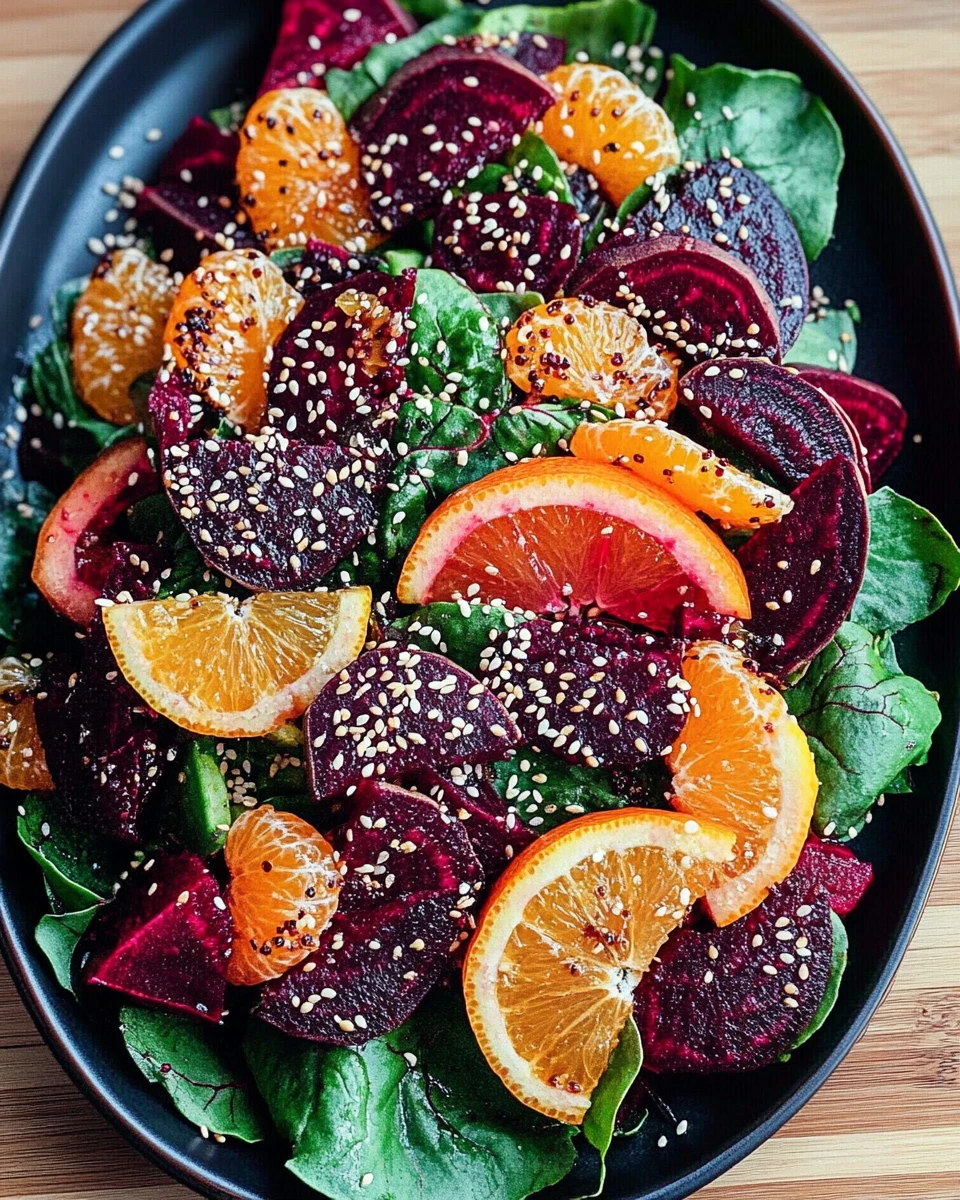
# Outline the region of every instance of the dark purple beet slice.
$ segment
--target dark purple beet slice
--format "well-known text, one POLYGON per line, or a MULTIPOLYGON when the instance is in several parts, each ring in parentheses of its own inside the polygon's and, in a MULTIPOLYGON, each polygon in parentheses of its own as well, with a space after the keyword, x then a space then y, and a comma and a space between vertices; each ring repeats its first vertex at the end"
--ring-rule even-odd
POLYGON ((448 969, 452 958, 473 925, 472 913, 484 874, 467 838, 466 826, 424 796, 382 782, 364 781, 359 784, 348 821, 330 836, 340 856, 343 879, 338 909, 314 953, 304 963, 266 985, 257 1016, 295 1036, 341 1045, 359 1044, 395 1029, 407 1018, 448 969))
POLYGON ((543 76, 564 63, 566 56, 566 41, 556 36, 525 32, 502 35, 484 33, 465 36, 457 41, 459 46, 473 50, 494 50, 510 57, 516 62, 535 74, 543 76))
POLYGON ((727 250, 754 271, 779 316, 781 350, 784 354, 797 340, 809 306, 809 279, 806 259, 800 239, 790 217, 769 186, 758 175, 744 167, 733 167, 729 161, 712 161, 676 175, 666 193, 670 203, 664 212, 653 199, 630 217, 624 231, 609 241, 607 245, 628 244, 637 238, 655 238, 664 233, 687 234, 727 250))
POLYGON ((289 435, 313 443, 332 441, 346 443, 361 429, 366 437, 390 434, 405 386, 404 359, 408 336, 407 323, 414 296, 415 272, 410 270, 395 278, 373 270, 310 297, 275 345, 268 388, 271 421, 289 435))
POLYGON ((144 806, 159 784, 176 731, 172 725, 149 708, 123 677, 107 641, 99 616, 80 644, 78 660, 52 659, 45 669, 42 689, 35 702, 36 722, 59 799, 82 828, 133 844, 140 840, 138 821, 144 806))
POLYGON ((372 46, 390 37, 394 39, 406 37, 417 29, 416 21, 402 8, 391 0, 350 0, 349 4, 326 0, 284 0, 277 42, 260 88, 260 94, 276 89, 315 86, 328 67, 348 69, 364 57, 372 46))
POLYGON ((386 231, 432 214, 440 207, 445 189, 462 183, 487 162, 498 160, 520 135, 556 101, 552 90, 538 77, 514 61, 494 51, 481 52, 440 45, 408 62, 356 113, 350 127, 364 150, 361 160, 371 192, 372 205, 386 231))
POLYGON ((813 367, 800 367, 801 377, 830 396, 851 420, 866 450, 871 480, 875 483, 897 458, 901 450, 907 423, 907 414, 897 397, 877 384, 837 371, 813 367))
POLYGON ((398 779, 421 768, 500 760, 520 741, 516 727, 499 700, 484 685, 443 656, 389 642, 365 653, 326 684, 308 710, 304 728, 309 780, 314 797, 319 800, 341 794, 363 778, 398 779))
POLYGON ((764 526, 736 552, 747 582, 753 616, 747 624, 754 636, 751 653, 764 670, 783 678, 814 657, 828 643, 849 614, 864 577, 869 539, 869 517, 865 492, 859 472, 849 458, 838 456, 819 467, 793 491, 794 508, 777 523, 764 526))
POLYGON ((831 906, 840 917, 846 916, 856 908, 873 879, 873 869, 870 863, 860 860, 844 845, 823 841, 811 833, 791 874, 822 885, 828 893, 831 906))
POLYGON ((193 393, 181 372, 164 370, 159 372, 150 393, 148 405, 155 434, 162 450, 183 444, 199 434, 205 417, 205 409, 199 393, 193 393))
POLYGON ((833 939, 829 897, 820 884, 790 875, 754 912, 724 928, 704 930, 685 927, 674 932, 660 951, 635 993, 635 1014, 644 1051, 644 1067, 655 1072, 711 1072, 746 1070, 765 1066, 790 1049, 815 1014, 824 996, 830 971, 833 939))
POLYGON ((861 449, 837 406, 818 389, 800 377, 794 370, 754 359, 744 358, 697 366, 684 377, 679 400, 691 413, 699 438, 720 439, 723 445, 744 453, 772 476, 777 485, 792 490, 819 466, 840 454, 859 464, 862 458, 861 449))
POLYGON ((199 552, 214 569, 254 590, 298 590, 315 586, 326 572, 343 559, 375 525, 377 514, 373 497, 383 465, 370 455, 329 443, 319 445, 290 439, 268 426, 258 434, 239 440, 197 439, 163 450, 163 479, 173 505, 199 552))
POLYGON ((167 554, 158 544, 136 544, 125 541, 117 541, 110 546, 110 565, 102 585, 101 593, 103 597, 125 603, 155 598, 162 581, 161 574, 170 564, 167 554))
POLYGON ((732 353, 780 360, 779 314, 751 268, 724 250, 708 242, 680 235, 664 234, 655 239, 627 241, 599 247, 581 265, 567 285, 568 294, 585 295, 617 305, 638 318, 656 340, 680 354, 684 363, 698 362, 732 353))
POLYGON ((150 1006, 215 1022, 221 1021, 225 995, 225 970, 232 939, 232 923, 218 884, 198 856, 188 853, 152 860, 132 871, 114 900, 99 910, 81 943, 81 977, 86 986, 103 986, 150 1006))
POLYGON ((192 185, 176 181, 161 181, 154 186, 145 188, 137 200, 137 218, 139 226, 151 235, 160 260, 170 265, 171 269, 186 273, 195 268, 203 256, 221 249, 259 248, 260 244, 237 200, 235 189, 203 191, 192 185))
POLYGON ((500 192, 472 200, 464 198, 441 209, 436 218, 431 254, 433 264, 459 276, 474 292, 535 291, 550 299, 561 289, 579 258, 582 233, 577 211, 571 205, 540 196, 525 196, 500 192))
POLYGON ((300 259, 284 271, 289 281, 304 297, 310 297, 315 293, 336 287, 362 273, 377 269, 377 261, 371 257, 352 253, 340 247, 317 240, 311 240, 307 244, 300 259))
POLYGON ((235 165, 239 147, 239 135, 222 131, 210 121, 202 117, 193 116, 183 134, 171 146, 161 164, 158 175, 159 182, 185 184, 201 194, 211 191, 218 193, 229 191, 234 185, 235 165))
POLYGON ((614 626, 534 620, 501 634, 480 666, 486 681, 518 723, 525 740, 568 761, 587 766, 630 767, 661 756, 680 732, 688 710, 679 642, 614 626))

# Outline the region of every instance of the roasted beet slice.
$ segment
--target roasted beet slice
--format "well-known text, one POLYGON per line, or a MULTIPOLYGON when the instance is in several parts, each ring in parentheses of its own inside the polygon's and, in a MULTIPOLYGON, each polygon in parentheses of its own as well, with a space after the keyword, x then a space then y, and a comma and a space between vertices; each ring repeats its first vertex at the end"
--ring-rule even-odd
POLYGON ((223 131, 206 118, 193 116, 183 134, 171 146, 161 164, 158 176, 160 182, 188 185, 201 194, 212 190, 217 193, 228 191, 233 185, 236 159, 239 151, 239 136, 235 133, 223 131))
POLYGON ((907 414, 897 397, 877 384, 837 371, 813 367, 800 367, 801 377, 830 396, 851 420, 866 450, 871 479, 874 484, 897 458, 901 450, 907 423, 907 414))
POLYGON ((173 726, 150 709, 125 680, 108 645, 101 618, 97 619, 81 643, 76 661, 55 657, 45 667, 42 690, 34 701, 37 726, 59 799, 79 826, 122 841, 136 843, 141 839, 138 823, 143 806, 158 786, 176 732, 173 726))
POLYGON ((465 197, 441 209, 436 218, 431 252, 433 265, 457 275, 475 292, 536 291, 549 298, 558 293, 578 260, 581 242, 581 227, 576 210, 571 205, 540 196, 522 196, 517 193, 495 193, 473 200, 465 197))
POLYGON ((305 297, 333 288, 338 288, 345 282, 363 273, 377 269, 377 260, 365 255, 356 254, 334 245, 314 239, 308 242, 301 256, 283 271, 288 280, 305 297))
POLYGON ((747 625, 755 636, 750 652, 763 669, 783 678, 811 659, 829 642, 849 614, 863 580, 869 540, 869 517, 865 492, 858 468, 847 458, 840 455, 819 467, 793 491, 794 508, 778 522, 761 528, 736 554, 746 577, 753 615, 747 625))
POLYGON ((551 35, 512 32, 504 35, 488 33, 466 35, 458 40, 458 45, 475 51, 494 50, 513 59, 528 70, 542 77, 565 62, 566 54, 566 43, 564 39, 551 35))
POLYGON ((164 369, 159 372, 150 393, 148 407, 154 431, 162 450, 183 444, 200 434, 206 411, 200 395, 191 391, 190 386, 180 371, 171 371, 164 369))
POLYGON ((150 234, 160 259, 173 269, 186 273, 195 268, 202 257, 218 250, 258 248, 260 244, 232 188, 221 191, 205 191, 181 182, 166 181, 144 189, 137 200, 137 221, 142 230, 150 234))
POLYGON ((80 974, 85 985, 105 987, 153 1007, 219 1022, 223 1012, 226 985, 225 970, 232 939, 232 923, 217 882, 197 856, 188 853, 148 861, 132 871, 114 900, 100 909, 89 927, 81 945, 80 974))
POLYGON ((764 180, 745 167, 735 167, 728 161, 713 161, 676 174, 665 193, 669 202, 665 210, 653 199, 630 217, 625 230, 606 244, 617 245, 641 238, 655 238, 664 233, 689 235, 724 248, 753 270, 779 316, 781 349, 784 354, 797 340, 809 306, 809 278, 805 254, 798 234, 788 213, 764 180))
POLYGON ((680 732, 688 710, 679 643, 660 637, 597 624, 534 620, 500 634, 481 666, 482 677, 503 701, 529 742, 570 762, 596 767, 632 766, 662 756, 680 732))
POLYGON ((368 101, 354 117, 351 128, 364 150, 362 160, 374 210, 387 231, 433 213, 440 207, 445 189, 462 183, 489 161, 498 160, 518 137, 556 101, 552 90, 534 74, 502 54, 440 45, 409 61, 390 78, 385 87, 368 101))
POLYGON ((163 479, 174 507, 199 552, 214 569, 254 590, 295 590, 312 587, 372 530, 377 516, 373 496, 382 466, 370 455, 332 443, 318 445, 290 439, 270 427, 241 440, 198 439, 163 450, 163 479))
POLYGON ((386 641, 366 653, 328 682, 306 713, 304 732, 311 789, 317 800, 337 795, 366 777, 396 780, 422 768, 499 760, 520 741, 516 727, 499 700, 484 685, 443 656, 386 641))
POLYGON ((837 405, 793 370, 770 363, 745 358, 700 365, 684 377, 679 400, 687 408, 697 428, 697 436, 710 442, 719 439, 722 445, 743 454, 771 475, 778 486, 793 489, 815 469, 840 454, 859 464, 862 450, 837 405))
POLYGON ((828 893, 817 883, 791 875, 753 913, 721 929, 679 928, 661 949, 635 993, 635 1014, 644 1051, 644 1068, 657 1072, 715 1072, 761 1068, 789 1050, 820 1007, 830 973, 833 939, 828 893))
POLYGON ((407 1018, 448 969, 453 954, 468 935, 477 894, 484 875, 467 837, 466 826, 424 796, 382 782, 360 782, 346 823, 330 835, 340 857, 343 882, 337 911, 310 959, 265 987, 257 1016, 295 1036, 341 1045, 360 1044, 394 1029, 407 1018))
POLYGON ((841 917, 846 916, 856 908, 873 879, 873 868, 869 863, 859 859, 845 846, 832 842, 823 841, 811 833, 792 874, 815 883, 820 883, 827 891, 831 908, 841 917))
POLYGON ((410 270, 395 278, 372 270, 329 290, 316 292, 307 300, 275 345, 268 390, 271 419, 289 435, 308 442, 336 441, 345 444, 361 429, 368 438, 390 434, 405 386, 403 365, 408 336, 407 323, 414 296, 415 272, 410 270))
POLYGON ((387 39, 404 38, 416 30, 416 21, 402 8, 391 0, 352 0, 348 6, 333 0, 284 0, 277 42, 260 88, 260 94, 276 89, 316 85, 328 67, 348 69, 364 57, 372 46, 387 39))
POLYGON ((683 235, 664 234, 655 239, 633 239, 599 247, 582 264, 567 285, 568 294, 587 296, 623 307, 644 324, 651 336, 681 354, 682 362, 689 364, 733 353, 780 360, 779 316, 752 268, 716 245, 683 235))

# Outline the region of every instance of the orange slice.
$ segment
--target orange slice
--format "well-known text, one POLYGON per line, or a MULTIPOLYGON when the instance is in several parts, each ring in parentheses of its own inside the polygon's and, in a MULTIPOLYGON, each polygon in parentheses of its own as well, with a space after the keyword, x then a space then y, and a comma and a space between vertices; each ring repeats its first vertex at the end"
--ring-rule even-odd
POLYGON ((689 508, 717 520, 726 528, 751 529, 777 521, 792 509, 794 503, 789 496, 755 479, 681 433, 661 423, 630 420, 615 420, 602 424, 580 424, 569 445, 572 453, 582 459, 624 466, 636 475, 668 491, 689 508))
POLYGON ((643 328, 629 313, 606 303, 571 297, 552 301, 525 311, 508 332, 506 368, 509 377, 521 390, 548 397, 577 398, 607 406, 622 416, 641 409, 649 416, 667 417, 677 403, 677 364, 649 343, 643 328))
POLYGON ((805 736, 780 693, 746 663, 734 648, 715 642, 694 643, 685 656, 682 673, 689 684, 692 710, 667 762, 673 772, 674 807, 697 818, 722 822, 737 833, 737 844, 728 879, 709 891, 704 903, 718 926, 728 925, 754 909, 794 867, 808 835, 818 788, 814 760, 805 736))
POLYGON ((734 833, 723 827, 656 810, 623 809, 578 818, 549 832, 524 850, 499 878, 482 913, 464 962, 463 982, 469 1020, 487 1061, 512 1093, 525 1104, 556 1120, 579 1125, 632 1007, 633 992, 660 946, 685 916, 689 907, 715 880, 733 851, 734 833))
POLYGON ((0 785, 16 790, 50 790, 55 786, 48 770, 35 719, 33 691, 37 688, 37 677, 24 663, 13 657, 0 658, 0 785))
POLYGON ((542 118, 542 137, 562 160, 575 163, 591 172, 612 201, 618 205, 647 178, 680 162, 680 149, 672 123, 664 110, 624 75, 611 67, 590 63, 572 63, 557 67, 545 77, 558 96, 558 101, 542 118))
POLYGON ((273 344, 302 306, 302 297, 287 284, 279 267, 257 250, 225 251, 209 254, 184 280, 174 302, 164 333, 165 352, 178 367, 188 372, 194 384, 211 404, 223 410, 229 419, 250 433, 261 428, 266 408, 266 387, 273 344))
POLYGON ((104 621, 110 644, 125 678, 147 703, 177 724, 196 733, 225 737, 264 735, 303 713, 330 677, 353 661, 363 647, 371 605, 370 588, 358 587, 330 593, 298 592, 261 593, 243 601, 215 594, 113 605, 104 609, 104 621))
POLYGON ((749 596, 741 567, 714 531, 671 495, 617 467, 566 457, 525 462, 497 471, 455 492, 426 520, 401 572, 396 593, 402 603, 418 604, 460 598, 486 603, 501 599, 508 605, 543 613, 596 605, 610 614, 666 629, 681 603, 698 603, 724 615, 749 617, 749 596))
POLYGON ((82 400, 104 419, 119 425, 132 424, 138 419, 128 390, 138 377, 161 366, 164 328, 177 290, 167 267, 150 259, 143 251, 132 247, 115 251, 98 265, 77 302, 71 320, 72 357, 75 383, 82 400))

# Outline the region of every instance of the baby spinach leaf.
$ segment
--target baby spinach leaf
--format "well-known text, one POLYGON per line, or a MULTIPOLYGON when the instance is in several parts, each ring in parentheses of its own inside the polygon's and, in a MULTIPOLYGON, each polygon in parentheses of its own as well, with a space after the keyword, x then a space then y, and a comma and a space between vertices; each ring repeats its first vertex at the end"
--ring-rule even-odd
POLYGON ((606 1156, 613 1138, 617 1114, 623 1101, 637 1077, 642 1066, 643 1054, 639 1033, 632 1014, 624 1026, 604 1072, 592 1094, 590 1106, 584 1118, 582 1128, 587 1140, 600 1154, 600 1178, 595 1197, 602 1196, 606 1173, 606 1156))
POLYGON ((299 797, 308 791, 302 748, 302 734, 297 726, 291 724, 271 736, 230 739, 210 739, 209 745, 216 758, 232 806, 236 807, 248 802, 270 802, 282 810, 286 805, 286 797, 299 797), (289 731, 297 739, 288 744, 277 740, 277 735, 289 731))
POLYGON ((550 1121, 514 1100, 486 1063, 467 1022, 461 998, 449 991, 434 994, 401 1029, 356 1048, 326 1047, 289 1038, 261 1022, 252 1022, 244 1046, 255 1079, 281 1135, 294 1145, 287 1167, 308 1185, 334 1200, 444 1200, 460 1195, 475 1200, 519 1200, 564 1178, 575 1161, 572 1129, 550 1121))
POLYGON ((924 619, 939 609, 960 584, 960 552, 955 541, 933 514, 886 486, 869 496, 870 536, 866 574, 852 612, 852 619, 873 632, 896 631, 924 619))
POLYGON ((235 133, 239 131, 250 105, 247 100, 236 100, 228 104, 209 111, 207 115, 209 120, 223 133, 235 133))
POLYGON ((401 5, 419 21, 431 21, 462 7, 462 0, 401 0, 401 5))
POLYGON ((785 362, 826 368, 852 373, 856 362, 857 352, 857 337, 855 324, 849 309, 836 310, 821 307, 803 323, 799 337, 786 358, 785 362))
POLYGON ((171 805, 178 833, 187 847, 205 859, 223 848, 230 823, 230 797, 220 765, 221 760, 216 751, 216 744, 212 738, 198 738, 190 740, 178 759, 178 770, 175 775, 171 772, 171 805))
POLYGON ((38 533, 53 502, 53 495, 36 482, 21 483, 13 479, 3 479, 0 483, 0 638, 19 646, 25 645, 34 634, 41 609, 37 593, 30 583, 30 578, 38 533))
POLYGON ((30 855, 39 865, 55 896, 71 911, 80 910, 112 897, 114 884, 129 865, 129 854, 70 824, 61 812, 53 793, 25 793, 20 797, 17 826, 18 837, 30 855))
POLYGON ((210 1134, 232 1136, 250 1144, 263 1140, 265 1129, 257 1105, 254 1089, 242 1066, 229 1051, 225 1034, 191 1019, 126 1005, 120 1012, 120 1029, 131 1057, 148 1081, 161 1084, 182 1116, 197 1126, 206 1128, 210 1134))
POLYGON ((672 56, 673 73, 663 106, 675 125, 683 158, 704 161, 730 155, 761 176, 771 187, 794 221, 809 261, 820 255, 832 235, 837 205, 838 182, 845 155, 839 127, 823 101, 807 92, 797 76, 777 70, 755 71, 719 64, 700 70, 681 55, 672 56))
POLYGON ((591 768, 568 763, 551 754, 524 747, 512 759, 488 764, 486 770, 493 786, 508 805, 515 808, 522 822, 541 833, 586 813, 621 808, 631 802, 617 792, 611 773, 602 768, 591 768))
POLYGON ((54 333, 57 337, 68 339, 71 319, 77 302, 89 282, 89 274, 65 282, 58 287, 51 298, 50 305, 51 319, 54 333))
POLYGON ((415 249, 391 249, 384 252, 383 257, 388 273, 393 276, 399 276, 405 269, 418 269, 422 267, 427 256, 425 252, 415 249))
POLYGON ((820 784, 813 823, 816 833, 844 837, 860 828, 874 800, 909 766, 924 762, 941 717, 936 698, 919 681, 899 672, 887 645, 889 634, 880 638, 858 624, 848 621, 810 666, 804 677, 785 693, 789 708, 808 737, 820 784))
POLYGON ((487 310, 494 318, 497 328, 502 331, 509 329, 524 311, 544 303, 544 297, 537 292, 529 291, 520 294, 503 292, 478 294, 478 298, 487 310))
MULTIPOLYGON (((517 180, 530 180, 539 193, 572 205, 574 202, 568 179, 555 152, 534 131, 527 131, 518 144, 509 150, 502 161, 517 180)), ((497 186, 489 190, 502 190, 497 186)), ((486 190, 478 186, 477 190, 486 190)))
POLYGON ((66 990, 72 993, 72 959, 80 939, 88 927, 99 906, 95 904, 79 911, 57 914, 49 913, 42 917, 35 930, 35 940, 49 961, 59 984, 66 990))
POLYGON ((813 1036, 823 1025, 835 1006, 843 976, 847 965, 849 944, 847 932, 840 917, 831 910, 831 917, 833 940, 830 970, 824 995, 816 1012, 808 1024, 799 1034, 790 1051, 780 1056, 778 1061, 788 1061, 793 1052, 813 1036))
POLYGON ((477 674, 480 668, 481 653, 492 644, 491 633, 497 634, 522 624, 526 618, 499 605, 459 602, 435 602, 422 607, 407 616, 397 619, 385 632, 385 638, 402 638, 427 650, 443 654, 472 674, 477 674))

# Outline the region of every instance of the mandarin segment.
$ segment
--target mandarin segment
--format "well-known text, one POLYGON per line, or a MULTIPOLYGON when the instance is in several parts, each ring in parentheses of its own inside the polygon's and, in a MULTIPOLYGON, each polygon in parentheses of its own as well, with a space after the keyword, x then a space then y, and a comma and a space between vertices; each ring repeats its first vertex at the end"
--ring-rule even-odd
POLYGON ((0 658, 0 785, 16 790, 51 790, 54 785, 49 773, 36 725, 33 693, 37 690, 38 680, 33 671, 22 661, 13 657, 0 658))

